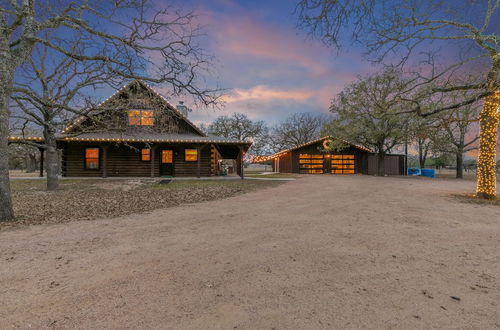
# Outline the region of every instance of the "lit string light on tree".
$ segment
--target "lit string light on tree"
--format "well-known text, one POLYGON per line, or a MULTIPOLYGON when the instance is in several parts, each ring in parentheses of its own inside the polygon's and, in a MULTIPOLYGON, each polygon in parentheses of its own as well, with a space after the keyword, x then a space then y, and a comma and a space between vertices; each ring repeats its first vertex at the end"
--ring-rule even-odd
POLYGON ((476 192, 478 197, 490 199, 494 199, 496 195, 496 176, 495 172, 496 166, 496 156, 497 134, 498 125, 500 120, 500 91, 498 91, 484 100, 484 107, 479 116, 480 124, 480 141, 477 176, 477 185, 476 192))

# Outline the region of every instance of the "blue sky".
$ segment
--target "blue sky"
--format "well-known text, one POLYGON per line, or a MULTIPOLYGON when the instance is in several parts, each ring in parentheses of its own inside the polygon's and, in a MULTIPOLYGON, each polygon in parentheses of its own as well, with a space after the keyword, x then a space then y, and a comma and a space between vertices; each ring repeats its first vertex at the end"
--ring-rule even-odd
POLYGON ((209 122, 219 115, 240 112, 247 114, 253 120, 263 120, 272 124, 295 112, 304 112, 327 113, 330 99, 358 75, 373 71, 373 67, 362 57, 362 51, 354 48, 349 48, 338 54, 318 41, 310 40, 305 33, 296 28, 297 19, 293 12, 296 1, 249 1, 219 0, 201 1, 177 1, 177 5, 185 9, 194 9, 200 16, 200 22, 204 25, 207 36, 204 40, 204 45, 211 54, 215 55, 220 84, 231 90, 225 98, 226 104, 222 110, 198 109, 189 114, 195 123, 209 122))

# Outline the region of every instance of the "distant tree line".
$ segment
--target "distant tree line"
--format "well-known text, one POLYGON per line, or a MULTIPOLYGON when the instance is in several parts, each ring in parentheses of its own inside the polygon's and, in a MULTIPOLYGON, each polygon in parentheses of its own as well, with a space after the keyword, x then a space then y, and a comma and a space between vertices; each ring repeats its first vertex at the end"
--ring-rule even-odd
MULTIPOLYGON (((496 173, 495 160, 498 145, 497 138, 500 116, 500 42, 498 36, 498 15, 500 11, 500 2, 496 0, 477 1, 473 0, 453 1, 427 0, 416 1, 412 0, 298 0, 296 8, 299 27, 313 37, 338 50, 352 43, 364 48, 367 60, 377 63, 396 67, 405 72, 402 78, 405 88, 385 97, 383 91, 379 91, 382 102, 373 105, 371 112, 377 110, 373 119, 391 125, 380 112, 387 111, 388 115, 397 114, 410 114, 433 121, 432 116, 439 113, 449 113, 455 120, 452 128, 445 128, 449 119, 437 119, 441 123, 430 123, 431 126, 441 125, 440 135, 451 142, 449 150, 457 155, 456 163, 461 163, 460 152, 474 146, 476 142, 462 141, 464 127, 462 123, 469 120, 458 119, 455 110, 465 110, 464 106, 482 107, 473 109, 473 117, 480 127, 476 197, 494 199, 496 195, 496 173), (476 77, 464 79, 460 76, 475 71, 476 77), (483 104, 477 104, 483 99, 483 104)), ((428 148, 436 146, 420 128, 418 132, 419 148, 423 162, 428 148)), ((346 104, 338 103, 339 114, 345 110, 346 104)), ((388 147, 384 144, 377 147, 379 153, 388 147)), ((390 146, 396 137, 387 140, 390 146)))
MULTIPOLYGON (((423 168, 427 166, 443 167, 452 166, 456 168, 456 178, 463 178, 464 169, 474 169, 476 164, 464 163, 464 155, 478 148, 478 115, 480 108, 478 103, 467 104, 460 107, 438 112, 430 116, 422 117, 412 113, 404 113, 409 104, 405 99, 410 97, 412 93, 424 93, 415 87, 415 79, 404 75, 397 67, 386 67, 380 71, 351 83, 333 99, 330 108, 330 115, 307 113, 293 113, 276 124, 268 126, 264 121, 252 121, 247 115, 240 113, 220 116, 204 128, 207 133, 242 140, 251 140, 253 144, 249 151, 250 157, 268 155, 286 149, 292 148, 327 135, 336 137, 330 147, 335 151, 340 151, 348 146, 346 141, 366 147, 374 151, 378 155, 379 167, 379 175, 384 175, 384 155, 391 153, 403 153, 406 146, 409 156, 408 166, 423 168)), ((447 102, 457 102, 468 97, 466 91, 458 91, 449 95, 453 100, 429 97, 424 109, 431 111, 447 102)))
POLYGON ((275 125, 269 126, 263 121, 252 121, 247 115, 240 113, 234 113, 229 116, 226 115, 217 117, 213 122, 203 128, 206 133, 235 139, 252 141, 253 143, 249 151, 250 156, 258 156, 267 155, 305 143, 320 137, 321 129, 325 122, 326 116, 319 114, 305 113, 294 113, 275 125))

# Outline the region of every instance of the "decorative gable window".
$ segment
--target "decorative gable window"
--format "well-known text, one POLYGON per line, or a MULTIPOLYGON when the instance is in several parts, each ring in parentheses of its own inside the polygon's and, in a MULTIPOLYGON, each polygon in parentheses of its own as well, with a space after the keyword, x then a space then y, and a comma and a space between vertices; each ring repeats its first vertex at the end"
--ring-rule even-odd
POLYGON ((85 151, 85 168, 88 169, 99 169, 99 148, 86 148, 85 151))
POLYGON ((153 126, 154 124, 154 113, 153 111, 145 110, 129 110, 128 113, 128 119, 129 125, 134 126, 153 126))
POLYGON ((198 150, 196 149, 185 149, 185 161, 197 161, 198 159, 198 150))

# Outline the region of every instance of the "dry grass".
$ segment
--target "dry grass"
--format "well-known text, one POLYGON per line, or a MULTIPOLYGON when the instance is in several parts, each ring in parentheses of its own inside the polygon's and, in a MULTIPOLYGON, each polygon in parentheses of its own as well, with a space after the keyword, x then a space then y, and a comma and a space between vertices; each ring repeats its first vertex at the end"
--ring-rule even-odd
POLYGON ((257 189, 276 185, 280 182, 245 181, 235 180, 220 181, 212 180, 174 181, 168 184, 158 184, 157 181, 146 179, 117 180, 109 179, 104 180, 82 179, 69 179, 61 180, 60 187, 57 191, 45 191, 45 180, 12 180, 14 210, 17 218, 11 222, 0 223, 0 229, 27 225, 69 222, 69 221, 116 217, 134 213, 138 213, 190 203, 194 203, 225 198, 257 189))
MULTIPOLYGON (((446 179, 456 179, 456 171, 454 170, 446 169, 436 170, 436 176, 437 178, 446 179)), ((475 181, 477 177, 475 171, 464 171, 463 174, 463 180, 474 181, 475 181)), ((497 181, 500 181, 500 173, 497 173, 497 181)))
POLYGON ((247 174, 246 177, 261 178, 295 178, 299 176, 297 174, 287 173, 276 173, 270 174, 254 173, 250 173, 252 174, 247 174))
POLYGON ((462 202, 468 203, 472 203, 482 205, 493 205, 500 206, 500 197, 498 196, 494 199, 490 200, 481 198, 479 198, 474 194, 457 194, 453 195, 456 199, 462 202))
MULTIPOLYGON (((23 170, 9 170, 9 177, 38 177, 39 175, 39 171, 38 169, 32 172, 27 172, 23 170)), ((44 174, 45 176, 45 171, 44 174)))

